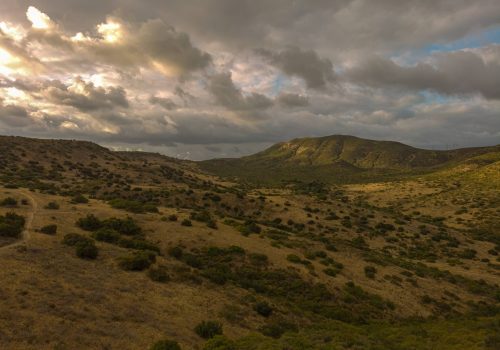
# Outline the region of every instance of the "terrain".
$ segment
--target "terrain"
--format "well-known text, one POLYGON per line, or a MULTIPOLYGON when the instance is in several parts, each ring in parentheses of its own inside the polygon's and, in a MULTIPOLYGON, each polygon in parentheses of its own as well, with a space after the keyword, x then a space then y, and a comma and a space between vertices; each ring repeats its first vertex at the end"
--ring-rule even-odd
POLYGON ((384 180, 396 180, 406 176, 429 173, 441 168, 459 163, 470 158, 484 154, 500 152, 500 146, 471 148, 443 151, 419 149, 398 142, 369 140, 347 135, 335 135, 319 138, 302 138, 276 144, 265 150, 256 154, 241 158, 208 160, 200 163, 201 167, 213 173, 226 177, 232 177, 264 185, 276 185, 295 180, 306 181, 318 180, 327 183, 343 183, 370 182, 384 180))
POLYGON ((500 150, 499 146, 448 151, 421 150, 398 143, 365 140, 349 136, 334 136, 325 138, 291 140, 249 157, 198 162, 182 161, 157 154, 137 152, 114 152, 90 142, 0 137, 0 349, 150 349, 177 349, 175 343, 183 349, 499 349, 500 343, 500 150))

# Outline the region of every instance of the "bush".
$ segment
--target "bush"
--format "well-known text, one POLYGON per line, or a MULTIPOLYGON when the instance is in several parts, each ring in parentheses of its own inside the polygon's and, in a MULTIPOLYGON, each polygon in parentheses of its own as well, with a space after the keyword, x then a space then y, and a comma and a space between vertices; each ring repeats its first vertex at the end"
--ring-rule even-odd
POLYGON ((78 195, 73 196, 71 200, 71 203, 76 204, 85 204, 89 202, 89 201, 86 197, 81 194, 76 194, 78 195))
POLYGON ((120 258, 119 265, 123 270, 130 271, 142 271, 150 267, 156 260, 156 253, 149 251, 140 251, 125 257, 120 258))
POLYGON ((181 350, 181 348, 177 342, 176 341, 168 340, 162 340, 157 342, 149 349, 152 350, 181 350))
POLYGON ((190 219, 196 221, 203 222, 207 223, 212 220, 212 218, 209 212, 205 211, 200 211, 202 212, 192 212, 190 215, 190 219))
POLYGON ((51 210, 58 210, 60 207, 58 203, 54 202, 50 202, 43 208, 51 210))
POLYGON ((19 237, 23 230, 25 223, 25 218, 14 213, 6 213, 4 216, 0 216, 0 237, 8 237, 15 238, 19 237))
POLYGON ((477 253, 476 250, 467 248, 460 252, 459 252, 458 256, 463 259, 473 259, 475 258, 477 253))
POLYGON ((172 214, 168 216, 168 221, 174 222, 178 220, 178 219, 177 215, 173 214, 172 214))
POLYGON ((170 277, 167 272, 166 268, 162 266, 158 266, 160 267, 151 267, 148 271, 148 275, 151 280, 157 282, 161 283, 165 283, 169 281, 170 277))
POLYGON ((120 209, 135 213, 143 213, 150 212, 157 213, 158 209, 155 205, 148 203, 143 203, 136 201, 132 200, 120 199, 114 199, 108 202, 112 207, 116 209, 120 209))
POLYGON ((225 337, 220 335, 216 335, 211 339, 207 341, 203 348, 203 350, 237 350, 235 343, 225 337))
POLYGON ((339 270, 337 269, 331 268, 327 268, 323 270, 324 273, 332 277, 336 277, 336 276, 339 272, 339 270))
POLYGON ((84 230, 90 231, 94 231, 102 227, 102 223, 97 217, 92 214, 88 214, 85 218, 80 218, 75 224, 84 230))
POLYGON ((18 203, 15 199, 11 197, 7 197, 0 202, 0 206, 7 207, 16 207, 18 203))
POLYGON ((63 244, 70 246, 74 246, 79 243, 82 242, 92 242, 92 240, 80 234, 74 233, 70 233, 65 235, 62 241, 63 244))
POLYGON ((281 320, 277 321, 275 321, 267 324, 260 328, 261 333, 265 335, 266 336, 271 337, 277 339, 281 337, 284 333, 288 331, 293 332, 297 332, 298 330, 297 326, 294 324, 287 321, 281 320))
POLYGON ((183 250, 181 247, 177 246, 169 248, 168 253, 171 256, 178 260, 182 258, 183 254, 183 250))
POLYGON ((124 219, 115 218, 111 218, 107 219, 102 222, 102 226, 111 229, 115 230, 121 234, 128 235, 139 235, 143 232, 141 228, 132 218, 128 217, 124 219))
POLYGON ((290 262, 295 263, 297 264, 302 262, 302 259, 298 256, 294 254, 291 254, 287 255, 287 260, 290 262))
POLYGON ((214 229, 217 229, 217 227, 218 229, 217 224, 215 220, 211 220, 207 222, 207 227, 214 229))
POLYGON ((95 245, 94 241, 90 240, 86 241, 81 241, 75 244, 75 250, 76 254, 79 258, 92 260, 97 258, 98 254, 98 249, 95 245))
POLYGON ((57 232, 57 225, 53 224, 49 225, 47 225, 42 227, 40 230, 40 232, 48 235, 55 235, 57 232))
POLYGON ((377 273, 377 269, 375 267, 371 266, 365 266, 364 270, 366 277, 373 279, 374 278, 376 273, 377 273))
POLYGON ((257 234, 261 233, 261 227, 251 220, 247 220, 244 224, 244 225, 240 227, 240 231, 243 235, 247 236, 253 233, 257 234))
POLYGON ((222 335, 223 331, 222 330, 222 325, 220 322, 214 321, 203 321, 197 325, 194 330, 199 336, 205 339, 210 339, 216 336, 217 335, 222 335))
POLYGON ((112 229, 104 228, 102 228, 92 233, 92 236, 95 240, 110 243, 115 243, 119 241, 120 239, 120 234, 116 231, 112 229))
POLYGON ((258 302, 258 303, 254 305, 254 310, 260 315, 264 317, 268 317, 272 314, 273 310, 271 306, 266 302, 258 302))
POLYGON ((188 227, 192 226, 192 222, 188 219, 184 219, 181 223, 182 226, 186 226, 188 227))

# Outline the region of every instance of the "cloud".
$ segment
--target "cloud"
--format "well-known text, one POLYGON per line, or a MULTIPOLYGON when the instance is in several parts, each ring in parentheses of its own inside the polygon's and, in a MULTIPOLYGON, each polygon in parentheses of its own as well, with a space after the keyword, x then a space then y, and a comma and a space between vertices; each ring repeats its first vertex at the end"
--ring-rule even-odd
POLYGON ((241 90, 234 85, 230 72, 225 72, 212 75, 209 79, 209 83, 208 88, 215 98, 217 103, 233 111, 259 111, 267 109, 273 105, 273 101, 264 95, 253 92, 247 95, 244 95, 241 90))
POLYGON ((27 14, 33 25, 26 39, 51 46, 57 49, 68 51, 90 62, 99 62, 127 68, 149 67, 169 76, 183 76, 206 67, 211 63, 211 56, 193 45, 190 38, 186 33, 180 32, 160 19, 151 20, 138 24, 128 23, 118 17, 108 17, 105 23, 96 25, 98 36, 93 36, 79 32, 72 36, 65 33, 45 14, 31 6, 27 14))
POLYGON ((465 50, 435 54, 432 58, 430 63, 421 62, 413 66, 402 66, 387 58, 374 57, 347 71, 345 77, 352 82, 380 87, 389 86, 417 90, 429 90, 448 95, 473 94, 479 94, 488 99, 500 99, 500 55, 500 51, 485 49, 489 55, 489 61, 484 60, 480 52, 465 50))
POLYGON ((282 105, 286 107, 294 108, 295 107, 305 107, 309 105, 309 100, 307 96, 305 96, 293 93, 283 93, 278 96, 277 101, 282 105))
POLYGON ((446 143, 473 146, 498 143, 500 126, 499 82, 500 48, 497 35, 500 9, 497 0, 480 0, 473 2, 442 0, 405 2, 393 0, 274 0, 206 0, 198 3, 175 0, 148 0, 148 6, 136 1, 58 0, 38 0, 30 10, 26 0, 2 0, 0 7, 0 132, 39 137, 78 138, 123 146, 129 145, 197 158, 247 154, 275 142, 302 136, 318 136, 342 133, 377 139, 391 139, 422 146, 446 143))
POLYGON ((327 83, 335 80, 335 75, 333 71, 333 66, 330 60, 325 58, 320 58, 318 54, 312 50, 303 50, 297 47, 291 47, 279 52, 274 52, 269 50, 263 49, 256 50, 256 52, 264 57, 271 64, 282 70, 286 74, 303 78, 309 88, 318 89, 324 88, 327 83))
POLYGON ((36 29, 49 29, 55 26, 55 23, 44 13, 43 13, 36 8, 32 6, 30 6, 27 11, 26 15, 28 19, 32 24, 32 27, 36 29))
POLYGON ((149 102, 152 104, 158 105, 162 107, 167 110, 173 110, 177 108, 178 107, 176 103, 174 102, 169 98, 165 98, 153 96, 152 95, 149 99, 149 102))
POLYGON ((13 127, 22 127, 30 124, 30 117, 28 111, 23 107, 15 105, 8 104, 4 104, 4 102, 0 97, 0 122, 8 126, 13 127))
POLYGON ((61 83, 55 82, 41 91, 42 95, 50 102, 73 107, 84 112, 88 112, 98 110, 108 110, 116 108, 129 108, 129 104, 125 90, 121 87, 110 87, 106 88, 100 87, 95 87, 93 83, 84 81, 79 77, 74 80, 72 85, 67 86, 61 83))

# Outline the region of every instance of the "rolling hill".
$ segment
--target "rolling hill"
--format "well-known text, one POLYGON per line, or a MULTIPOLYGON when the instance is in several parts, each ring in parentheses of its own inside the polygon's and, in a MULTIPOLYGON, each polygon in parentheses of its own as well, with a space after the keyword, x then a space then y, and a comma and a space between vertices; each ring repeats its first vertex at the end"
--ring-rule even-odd
POLYGON ((217 159, 201 162, 200 166, 204 169, 220 176, 229 177, 235 177, 252 182, 277 184, 282 181, 302 180, 307 181, 317 180, 329 183, 338 183, 392 179, 398 175, 419 174, 434 171, 442 167, 453 165, 479 155, 500 151, 500 146, 461 149, 445 151, 428 150, 415 148, 398 142, 369 140, 351 136, 335 135, 318 138, 302 138, 276 144, 261 152, 250 156, 234 159, 217 159))

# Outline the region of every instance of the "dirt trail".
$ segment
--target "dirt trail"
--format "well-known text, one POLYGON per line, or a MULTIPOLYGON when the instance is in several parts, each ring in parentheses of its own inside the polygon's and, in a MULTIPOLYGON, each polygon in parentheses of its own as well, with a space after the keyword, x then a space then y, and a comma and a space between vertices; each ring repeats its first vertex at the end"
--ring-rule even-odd
POLYGON ((21 234, 21 239, 11 244, 6 245, 0 248, 0 250, 4 250, 8 248, 16 247, 27 243, 31 237, 31 233, 30 233, 33 220, 34 216, 38 209, 38 205, 36 201, 32 195, 27 191, 21 190, 20 193, 24 196, 28 198, 31 203, 31 211, 27 215, 23 232, 21 234))

